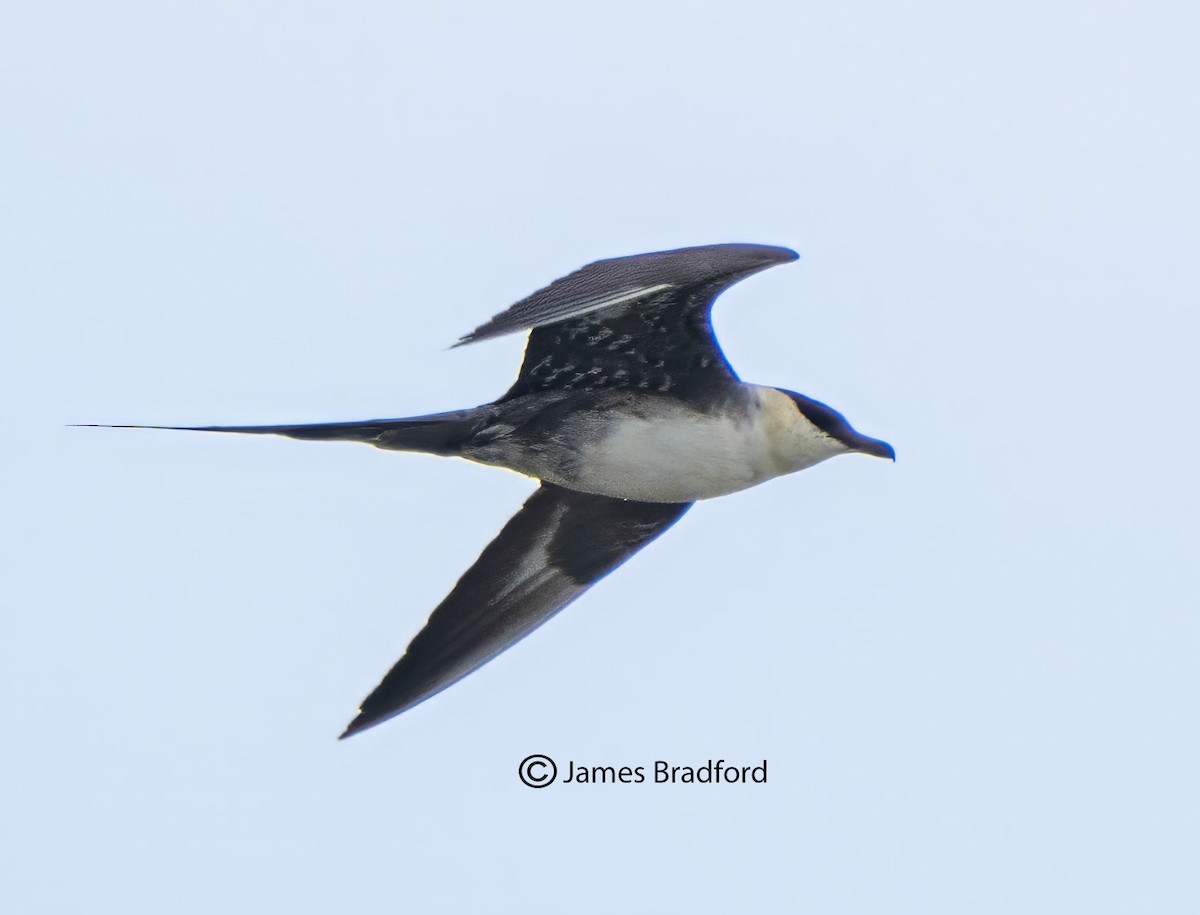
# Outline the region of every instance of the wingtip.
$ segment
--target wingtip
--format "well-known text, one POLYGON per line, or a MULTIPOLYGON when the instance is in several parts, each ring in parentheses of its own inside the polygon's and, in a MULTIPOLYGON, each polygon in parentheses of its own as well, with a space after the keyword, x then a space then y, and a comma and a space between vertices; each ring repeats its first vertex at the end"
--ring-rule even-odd
POLYGON ((338 737, 339 742, 353 736, 363 729, 362 727, 356 727, 355 723, 358 719, 357 718, 350 723, 338 737))
POLYGON ((715 245, 710 247, 717 249, 727 248, 732 252, 737 252, 744 257, 758 261, 765 265, 773 265, 787 263, 798 260, 801 256, 798 252, 791 248, 783 246, 755 243, 733 243, 726 245, 715 245))
POLYGON ((767 260, 768 264, 771 266, 781 265, 794 262, 801 259, 800 253, 791 248, 780 246, 765 246, 771 252, 767 260))
POLYGON ((462 336, 447 348, 451 350, 482 341, 528 329, 519 327, 508 328, 497 331, 493 328, 497 321, 493 319, 476 328, 472 331, 462 336))

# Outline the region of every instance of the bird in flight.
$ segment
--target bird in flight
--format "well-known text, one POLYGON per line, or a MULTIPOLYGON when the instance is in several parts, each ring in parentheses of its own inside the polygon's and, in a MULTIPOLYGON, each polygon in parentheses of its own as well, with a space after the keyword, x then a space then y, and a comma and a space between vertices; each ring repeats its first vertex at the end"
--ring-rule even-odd
POLYGON ((724 356, 710 326, 714 299, 729 286, 761 270, 799 257, 787 248, 747 244, 719 244, 600 260, 551 283, 461 338, 456 346, 529 329, 524 358, 515 384, 496 401, 473 408, 409 418, 297 425, 177 427, 119 427, 279 435, 297 439, 363 442, 382 449, 452 456, 509 469, 540 480, 540 485, 441 602, 341 736, 348 737, 406 711, 463 678, 533 631, 676 522, 695 501, 729 494, 848 452, 895 460, 892 446, 856 432, 838 411, 799 393, 741 382, 724 356))

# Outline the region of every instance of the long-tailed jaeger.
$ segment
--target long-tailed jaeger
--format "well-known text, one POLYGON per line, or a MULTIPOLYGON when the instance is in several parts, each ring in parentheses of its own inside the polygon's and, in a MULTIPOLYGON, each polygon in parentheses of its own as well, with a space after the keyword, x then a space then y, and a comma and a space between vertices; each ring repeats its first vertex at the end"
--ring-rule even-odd
POLYGON ((134 427, 281 435, 297 439, 357 441, 384 449, 460 457, 538 478, 541 484, 438 606, 341 736, 348 737, 409 709, 469 674, 534 630, 677 521, 695 501, 722 496, 814 465, 836 455, 854 452, 895 460, 892 446, 856 432, 839 412, 802 394, 741 382, 724 356, 711 328, 713 300, 727 287, 763 269, 798 258, 787 248, 746 244, 720 244, 600 260, 550 284, 459 339, 457 346, 524 330, 531 330, 516 383, 497 401, 473 408, 410 418, 298 425, 175 427, 134 427))

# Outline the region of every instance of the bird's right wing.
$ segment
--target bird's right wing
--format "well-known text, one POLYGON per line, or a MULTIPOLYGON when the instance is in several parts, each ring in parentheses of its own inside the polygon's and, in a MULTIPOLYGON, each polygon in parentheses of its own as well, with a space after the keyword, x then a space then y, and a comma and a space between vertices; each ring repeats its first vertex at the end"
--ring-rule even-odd
POLYGON ((531 632, 669 527, 690 507, 690 503, 642 503, 577 492, 543 482, 433 613, 400 660, 362 704, 360 713, 341 736, 345 738, 405 711, 461 679, 531 632))
MULTIPOLYGON (((753 244, 717 244, 605 259, 589 264, 537 291, 462 337, 456 346, 533 328, 538 328, 595 313, 620 310, 671 291, 680 300, 689 292, 700 289, 706 294, 705 307, 723 289, 753 273, 797 258, 796 253, 786 248, 753 244)), ((675 307, 682 307, 682 301, 676 301, 675 307)))
POLYGON ((706 386, 721 386, 737 380, 712 333, 710 314, 714 299, 729 286, 765 268, 795 260, 798 254, 786 248, 749 244, 717 244, 600 260, 557 280, 499 314, 458 341, 463 344, 532 328, 517 382, 503 400, 545 391, 578 391, 625 387, 690 397, 706 386))

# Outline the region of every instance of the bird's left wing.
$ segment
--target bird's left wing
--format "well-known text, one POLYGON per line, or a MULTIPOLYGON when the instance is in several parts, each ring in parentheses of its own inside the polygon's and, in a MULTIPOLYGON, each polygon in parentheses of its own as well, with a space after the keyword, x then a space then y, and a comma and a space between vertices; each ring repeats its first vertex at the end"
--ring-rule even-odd
POLYGON ((678 520, 691 504, 645 503, 582 493, 543 483, 463 576, 407 648, 406 653, 363 702, 360 713, 341 736, 350 736, 407 710, 464 677, 531 632, 678 520))

